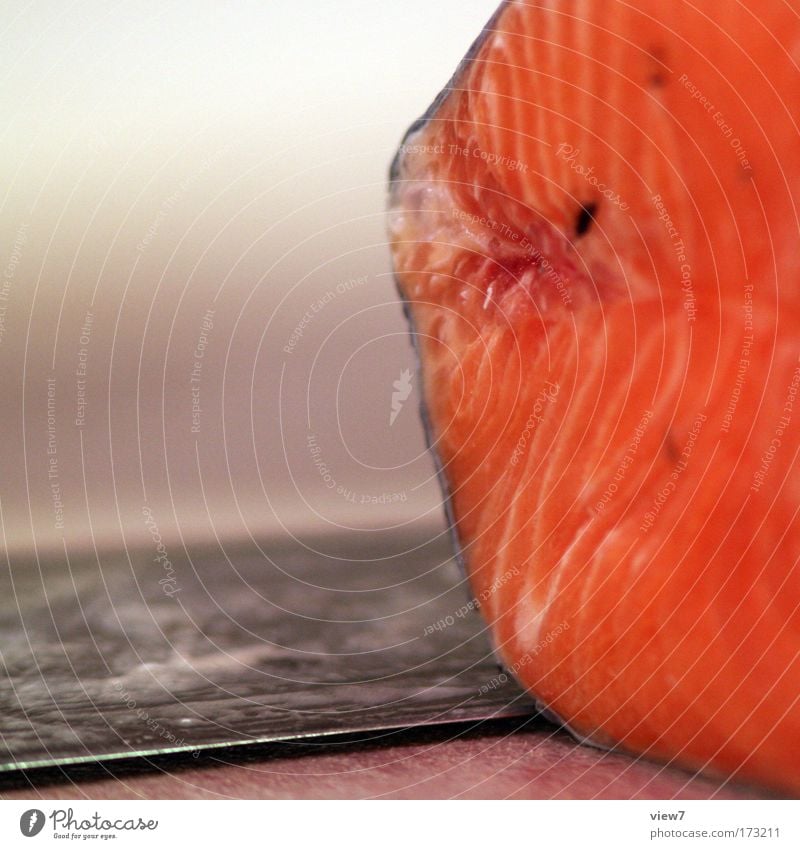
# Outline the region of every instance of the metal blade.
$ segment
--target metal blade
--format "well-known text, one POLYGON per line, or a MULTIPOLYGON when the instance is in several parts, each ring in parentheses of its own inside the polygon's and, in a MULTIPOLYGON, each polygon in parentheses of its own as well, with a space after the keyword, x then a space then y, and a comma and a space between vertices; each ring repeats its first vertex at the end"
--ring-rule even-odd
POLYGON ((66 554, 40 563, 15 560, 0 578, 0 771, 245 744, 535 713, 532 703, 497 667, 479 614, 471 603, 444 537, 429 541, 382 532, 307 541, 284 540, 216 550, 156 550, 68 559, 66 554))

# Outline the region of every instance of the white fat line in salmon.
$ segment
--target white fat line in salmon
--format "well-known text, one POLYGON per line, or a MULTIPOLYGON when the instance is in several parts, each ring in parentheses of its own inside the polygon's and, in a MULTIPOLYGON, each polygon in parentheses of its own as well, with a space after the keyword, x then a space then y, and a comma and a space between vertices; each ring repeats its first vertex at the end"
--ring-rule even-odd
POLYGON ((511 464, 516 466, 524 453, 531 435, 536 427, 543 419, 543 412, 547 403, 554 403, 560 388, 557 382, 546 381, 546 386, 541 390, 536 399, 531 413, 526 422, 525 426, 518 439, 511 457, 511 464))
POLYGON ((693 288, 692 273, 692 268, 687 258, 687 253, 684 241, 680 233, 664 203, 660 194, 654 194, 651 199, 657 211, 659 220, 663 222, 666 230, 672 241, 672 245, 681 275, 681 287, 684 294, 684 308, 687 314, 687 322, 694 322, 696 318, 696 301, 693 288))
POLYGON ((508 682, 509 675, 513 675, 533 661, 534 657, 551 644, 570 627, 568 622, 564 620, 548 632, 546 636, 539 640, 532 650, 524 654, 520 659, 486 683, 478 691, 479 695, 484 695, 508 682))
POLYGON ((647 409, 643 414, 637 427, 635 428, 625 456, 618 466, 612 481, 606 488, 600 500, 596 503, 594 508, 597 515, 601 513, 614 495, 618 490, 618 484, 622 482, 634 460, 642 439, 654 414, 652 410, 647 409))

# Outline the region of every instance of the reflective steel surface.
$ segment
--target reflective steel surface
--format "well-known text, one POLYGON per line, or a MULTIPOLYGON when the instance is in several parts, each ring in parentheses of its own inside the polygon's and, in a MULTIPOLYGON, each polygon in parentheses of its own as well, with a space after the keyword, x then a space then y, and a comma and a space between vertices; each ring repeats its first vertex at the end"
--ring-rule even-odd
POLYGON ((375 532, 303 541, 294 540, 198 551, 156 544, 149 550, 86 556, 77 562, 64 556, 12 562, 0 575, 0 770, 282 740, 533 713, 532 704, 499 669, 445 539, 423 540, 375 532))

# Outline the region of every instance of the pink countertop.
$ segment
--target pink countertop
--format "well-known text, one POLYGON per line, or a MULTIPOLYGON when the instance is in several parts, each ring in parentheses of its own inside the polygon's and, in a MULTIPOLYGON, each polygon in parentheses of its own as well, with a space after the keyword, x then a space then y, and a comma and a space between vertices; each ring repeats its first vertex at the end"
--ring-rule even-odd
POLYGON ((467 733, 453 727, 390 734, 385 740, 311 747, 285 746, 269 752, 255 750, 203 755, 197 761, 118 765, 73 771, 70 778, 39 775, 32 786, 19 782, 0 791, 0 798, 97 799, 172 799, 239 798, 249 799, 478 798, 555 799, 628 798, 758 798, 764 795, 749 788, 694 776, 676 769, 576 744, 569 736, 548 726, 521 730, 502 726, 467 733))

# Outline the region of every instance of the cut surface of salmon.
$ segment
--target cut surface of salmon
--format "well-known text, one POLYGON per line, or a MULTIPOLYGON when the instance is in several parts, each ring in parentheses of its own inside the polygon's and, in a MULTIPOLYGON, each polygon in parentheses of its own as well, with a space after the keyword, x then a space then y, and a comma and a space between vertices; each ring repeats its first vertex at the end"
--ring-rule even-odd
POLYGON ((755 3, 553 0, 503 3, 431 110, 409 132, 392 167, 390 223, 394 264, 419 351, 429 440, 438 460, 465 568, 504 664, 550 712, 591 742, 793 793, 800 791, 800 396, 800 212, 800 3, 769 0, 755 3))

